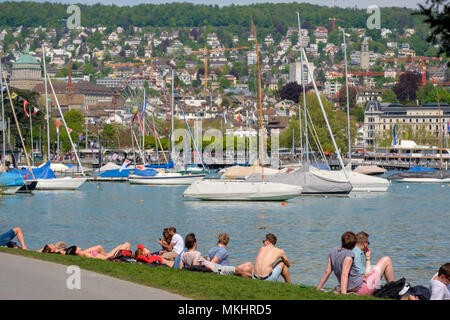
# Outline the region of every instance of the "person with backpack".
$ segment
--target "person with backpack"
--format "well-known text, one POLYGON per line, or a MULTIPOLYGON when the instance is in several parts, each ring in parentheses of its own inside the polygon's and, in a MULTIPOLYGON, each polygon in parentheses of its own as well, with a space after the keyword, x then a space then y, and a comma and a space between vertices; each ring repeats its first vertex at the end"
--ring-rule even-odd
MULTIPOLYGON (((247 272, 242 266, 233 267, 235 266, 225 266, 206 260, 197 249, 197 240, 194 233, 189 233, 185 238, 184 242, 187 249, 187 251, 182 252, 181 255, 179 268, 182 269, 198 269, 198 267, 205 269, 204 271, 209 272, 213 272, 217 274, 224 275, 234 275, 251 278, 251 273, 247 272)), ((195 271, 201 271, 200 269, 195 271)))
POLYGON ((330 252, 326 269, 317 287, 317 290, 321 290, 327 281, 333 271, 339 283, 341 293, 343 294, 354 293, 362 295, 373 295, 373 294, 383 275, 388 283, 389 282, 394 281, 394 271, 390 257, 384 257, 380 259, 369 274, 364 276, 359 273, 354 261, 354 252, 352 251, 356 244, 357 240, 356 235, 350 231, 346 231, 341 237, 341 246, 333 248, 330 252))

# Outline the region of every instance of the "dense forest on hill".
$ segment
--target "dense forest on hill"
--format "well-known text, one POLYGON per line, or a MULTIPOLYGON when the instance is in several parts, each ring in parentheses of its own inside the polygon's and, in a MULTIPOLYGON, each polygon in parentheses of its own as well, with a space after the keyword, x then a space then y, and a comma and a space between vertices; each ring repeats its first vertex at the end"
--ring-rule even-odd
MULTIPOLYGON (((147 27, 220 27, 234 26, 248 27, 252 16, 257 27, 281 32, 285 32, 288 27, 297 25, 297 18, 295 12, 299 12, 302 20, 312 25, 328 26, 331 17, 343 20, 336 23, 343 27, 351 27, 364 28, 369 15, 365 9, 347 8, 335 8, 304 3, 267 3, 247 5, 233 5, 221 7, 214 5, 195 5, 191 3, 172 3, 170 4, 144 4, 133 6, 101 5, 102 4, 88 5, 79 4, 81 11, 81 25, 87 27, 105 26, 113 28, 119 26, 127 30, 130 26, 147 27)), ((28 2, 15 2, 7 1, 0 3, 0 27, 16 27, 22 25, 28 27, 58 27, 63 25, 64 19, 70 16, 67 12, 68 4, 28 2)), ((416 27, 423 22, 423 17, 411 14, 416 11, 407 8, 392 7, 388 8, 381 8, 381 28, 401 28, 416 27)))

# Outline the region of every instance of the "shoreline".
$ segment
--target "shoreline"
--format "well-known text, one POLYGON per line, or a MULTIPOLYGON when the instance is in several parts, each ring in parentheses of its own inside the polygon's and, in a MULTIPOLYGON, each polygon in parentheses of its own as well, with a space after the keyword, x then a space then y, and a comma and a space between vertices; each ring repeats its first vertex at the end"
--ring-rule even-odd
MULTIPOLYGON (((113 262, 96 259, 52 254, 45 254, 33 251, 4 248, 2 246, 0 253, 24 257, 28 259, 48 261, 61 265, 77 266, 82 270, 99 273, 106 276, 126 281, 130 283, 142 285, 159 290, 171 297, 174 294, 189 299, 212 300, 381 300, 375 297, 354 295, 342 295, 329 292, 317 291, 315 287, 296 284, 287 284, 283 282, 268 282, 242 278, 235 276, 225 276, 159 267, 150 267, 146 265, 121 262, 113 262)), ((172 298, 165 298, 172 301, 172 298)), ((69 277, 65 273, 64 277, 69 277)))

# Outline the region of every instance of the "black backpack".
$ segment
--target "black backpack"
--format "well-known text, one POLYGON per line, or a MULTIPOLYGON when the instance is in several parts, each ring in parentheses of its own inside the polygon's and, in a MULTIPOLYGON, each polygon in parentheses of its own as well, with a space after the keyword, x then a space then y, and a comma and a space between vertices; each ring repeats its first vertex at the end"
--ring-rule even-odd
POLYGON ((406 279, 404 277, 396 281, 389 282, 380 287, 381 288, 374 291, 373 296, 381 298, 399 299, 400 297, 399 293, 406 287, 404 286, 410 286, 406 283, 406 279))

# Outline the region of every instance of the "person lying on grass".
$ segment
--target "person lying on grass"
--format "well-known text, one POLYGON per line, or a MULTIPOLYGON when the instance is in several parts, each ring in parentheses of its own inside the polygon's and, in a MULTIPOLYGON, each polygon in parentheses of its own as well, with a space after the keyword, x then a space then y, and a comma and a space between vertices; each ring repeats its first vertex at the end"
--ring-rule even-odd
POLYGON ((94 246, 83 250, 82 248, 75 246, 63 249, 59 246, 57 246, 58 243, 54 244, 47 244, 41 249, 37 252, 48 253, 53 253, 65 255, 75 255, 88 258, 95 258, 103 260, 108 260, 106 259, 112 258, 121 250, 130 250, 131 246, 129 243, 124 243, 119 245, 109 252, 106 252, 101 245, 94 246))

